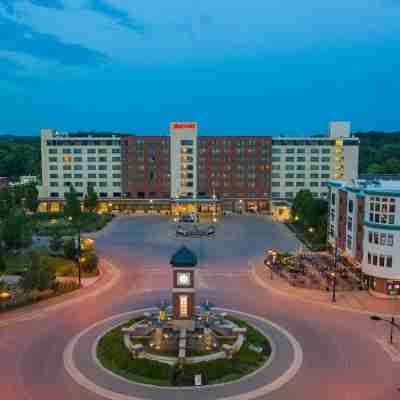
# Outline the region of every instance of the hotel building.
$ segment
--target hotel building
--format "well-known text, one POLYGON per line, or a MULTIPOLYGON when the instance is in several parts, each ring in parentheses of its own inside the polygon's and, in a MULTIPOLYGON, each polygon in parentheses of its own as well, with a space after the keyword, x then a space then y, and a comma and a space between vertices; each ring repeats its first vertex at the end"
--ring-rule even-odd
POLYGON ((197 124, 193 122, 172 122, 170 126, 170 135, 141 136, 137 135, 62 134, 52 129, 41 129, 42 169, 42 184, 39 188, 42 210, 54 211, 61 210, 65 191, 72 185, 83 198, 89 185, 98 193, 100 210, 116 209, 137 211, 210 212, 255 210, 269 213, 275 205, 286 207, 300 189, 310 189, 316 197, 327 197, 327 182, 331 179, 352 179, 357 177, 358 163, 358 139, 351 137, 349 122, 331 122, 328 135, 323 137, 278 137, 249 135, 233 136, 212 136, 199 134, 197 124))
POLYGON ((400 296, 400 181, 376 181, 354 180, 350 182, 340 181, 329 181, 329 209, 328 240, 333 247, 337 247, 342 256, 361 269, 371 294, 382 297, 400 296))

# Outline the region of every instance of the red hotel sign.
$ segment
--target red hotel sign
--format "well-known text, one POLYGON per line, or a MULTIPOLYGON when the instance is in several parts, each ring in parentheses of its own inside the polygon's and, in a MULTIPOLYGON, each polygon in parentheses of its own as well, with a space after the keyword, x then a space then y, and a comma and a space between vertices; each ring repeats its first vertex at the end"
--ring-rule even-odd
POLYGON ((171 127, 173 128, 171 129, 195 129, 196 127, 196 123, 173 123, 171 127))

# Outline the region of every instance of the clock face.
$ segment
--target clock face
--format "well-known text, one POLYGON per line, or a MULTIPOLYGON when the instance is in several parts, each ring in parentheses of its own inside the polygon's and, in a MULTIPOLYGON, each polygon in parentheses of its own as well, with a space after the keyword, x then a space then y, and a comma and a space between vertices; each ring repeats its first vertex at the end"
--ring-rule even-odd
POLYGON ((178 272, 177 275, 177 282, 179 286, 190 286, 191 282, 190 272, 178 272))

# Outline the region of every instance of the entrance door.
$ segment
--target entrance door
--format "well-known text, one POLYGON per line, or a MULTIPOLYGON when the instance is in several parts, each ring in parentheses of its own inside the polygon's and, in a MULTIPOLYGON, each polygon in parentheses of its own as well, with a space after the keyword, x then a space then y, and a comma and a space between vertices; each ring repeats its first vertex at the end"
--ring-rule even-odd
POLYGON ((179 317, 182 318, 188 318, 188 296, 186 295, 180 295, 179 298, 179 317))

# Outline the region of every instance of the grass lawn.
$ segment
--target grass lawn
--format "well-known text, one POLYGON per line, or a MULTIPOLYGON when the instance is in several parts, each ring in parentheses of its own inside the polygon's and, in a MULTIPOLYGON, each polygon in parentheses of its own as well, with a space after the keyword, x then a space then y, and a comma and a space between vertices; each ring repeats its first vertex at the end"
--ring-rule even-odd
MULTIPOLYGON (((56 272, 56 276, 63 277, 76 277, 78 274, 78 269, 77 264, 73 261, 60 256, 53 256, 48 254, 47 250, 43 249, 38 250, 41 258, 48 266, 53 266, 56 272)), ((26 266, 30 264, 30 257, 29 253, 13 255, 14 254, 8 254, 4 257, 7 267, 6 273, 11 274, 22 275, 26 266)), ((98 272, 93 273, 89 273, 82 271, 82 277, 91 277, 96 276, 98 272)))
POLYGON ((232 319, 237 325, 248 328, 246 340, 241 349, 231 360, 223 359, 204 363, 184 365, 183 371, 159 362, 142 359, 132 359, 130 354, 124 346, 123 339, 122 327, 131 325, 133 321, 123 324, 109 332, 100 340, 97 350, 97 355, 103 366, 124 377, 133 381, 152 384, 161 386, 192 385, 194 374, 201 374, 207 378, 208 384, 214 384, 236 380, 252 372, 262 366, 271 354, 271 347, 267 338, 245 321, 232 319), (249 345, 263 346, 263 353, 257 353, 249 349, 249 345))
MULTIPOLYGON (((46 214, 38 213, 31 216, 31 221, 33 225, 35 233, 40 236, 51 236, 54 231, 59 231, 64 236, 76 235, 76 228, 70 224, 67 220, 64 219, 64 215, 60 213, 56 214, 46 214)), ((90 232, 97 231, 103 228, 106 224, 112 220, 112 214, 82 213, 82 232, 90 232)))

